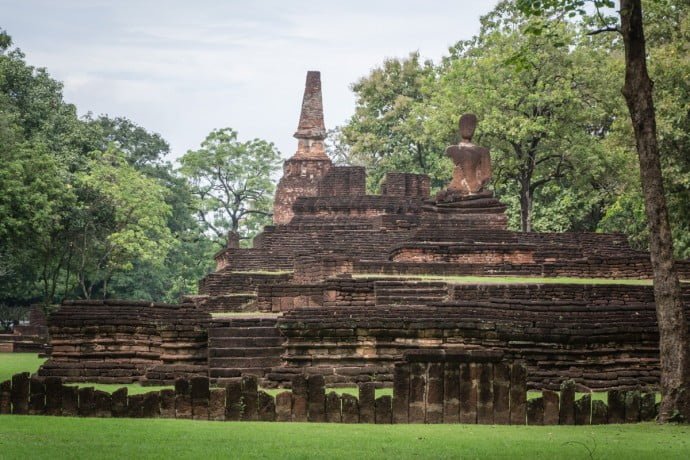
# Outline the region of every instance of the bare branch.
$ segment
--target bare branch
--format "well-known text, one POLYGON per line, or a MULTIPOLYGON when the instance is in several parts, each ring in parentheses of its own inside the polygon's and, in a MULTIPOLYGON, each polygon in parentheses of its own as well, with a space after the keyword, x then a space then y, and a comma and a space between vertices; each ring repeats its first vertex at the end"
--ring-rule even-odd
POLYGON ((620 28, 616 27, 608 26, 610 27, 606 27, 599 29, 593 31, 587 32, 587 35, 592 36, 597 35, 602 33, 615 32, 622 33, 620 28))

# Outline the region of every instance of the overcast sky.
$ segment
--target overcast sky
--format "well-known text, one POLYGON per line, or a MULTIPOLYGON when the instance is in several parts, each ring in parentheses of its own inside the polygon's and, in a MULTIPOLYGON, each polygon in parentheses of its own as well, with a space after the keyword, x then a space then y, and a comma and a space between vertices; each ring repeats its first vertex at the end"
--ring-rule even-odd
POLYGON ((451 44, 477 34, 480 16, 490 11, 497 1, 439 0, 260 1, 204 0, 189 1, 69 0, 0 0, 0 27, 5 28, 33 66, 46 67, 53 77, 63 82, 65 100, 76 105, 81 116, 87 112, 127 117, 149 130, 160 133, 171 145, 174 159, 197 146, 213 128, 233 127, 243 140, 257 137, 276 143, 284 158, 293 155, 297 142, 292 138, 298 119, 306 71, 321 70, 326 124, 328 129, 345 122, 353 113, 355 100, 349 85, 390 57, 404 57, 417 49, 423 57, 438 60, 451 44))

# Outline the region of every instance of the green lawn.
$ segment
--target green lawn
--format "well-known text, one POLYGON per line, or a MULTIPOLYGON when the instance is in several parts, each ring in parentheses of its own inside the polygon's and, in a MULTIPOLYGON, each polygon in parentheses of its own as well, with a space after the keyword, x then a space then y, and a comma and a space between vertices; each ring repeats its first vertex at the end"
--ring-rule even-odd
MULTIPOLYGON (((27 353, 0 353, 0 382, 10 379, 15 374, 25 372, 35 373, 39 367, 45 360, 44 358, 39 358, 37 354, 27 353)), ((142 386, 138 384, 111 384, 89 383, 80 383, 74 385, 81 387, 93 387, 97 389, 111 393, 119 388, 128 387, 128 394, 140 394, 152 391, 156 391, 166 388, 174 388, 171 386, 142 386)), ((2 457, 2 451, 0 448, 0 460, 2 457)))
POLYGON ((615 425, 588 427, 541 427, 474 425, 360 425, 281 423, 217 422, 151 419, 89 419, 29 416, 0 416, 0 457, 9 459, 106 458, 308 458, 349 459, 378 458, 500 458, 523 459, 535 458, 612 459, 690 458, 690 426, 659 426, 655 424, 615 425))
POLYGON ((372 278, 389 278, 398 279, 403 278, 418 279, 428 281, 443 281, 451 283, 466 284, 587 284, 648 285, 652 285, 652 280, 646 279, 621 279, 599 278, 552 277, 531 277, 509 276, 463 276, 449 275, 445 276, 441 275, 391 275, 369 274, 354 274, 353 278, 367 279, 372 278))
POLYGON ((37 354, 33 353, 0 353, 0 382, 10 379, 15 374, 28 371, 28 372, 32 373, 36 372, 39 367, 45 360, 44 358, 39 358, 37 354))

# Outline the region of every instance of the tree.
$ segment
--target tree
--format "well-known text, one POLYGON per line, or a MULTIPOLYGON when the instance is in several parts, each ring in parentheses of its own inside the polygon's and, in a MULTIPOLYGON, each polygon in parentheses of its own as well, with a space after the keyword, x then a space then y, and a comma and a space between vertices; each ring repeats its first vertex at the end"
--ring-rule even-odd
POLYGON ((199 224, 193 205, 194 199, 186 179, 178 174, 164 157, 169 153, 169 144, 158 134, 152 133, 125 117, 112 118, 102 115, 96 118, 87 117, 86 121, 93 128, 99 142, 99 149, 106 149, 112 143, 122 152, 128 164, 166 189, 165 200, 171 209, 165 224, 175 239, 163 262, 137 259, 132 260, 132 270, 114 272, 109 285, 109 292, 115 297, 175 302, 183 295, 196 293, 198 280, 213 269, 213 242, 203 234, 204 230, 199 224))
POLYGON ((422 120, 413 114, 413 108, 428 99, 429 94, 424 91, 425 83, 435 78, 432 62, 420 63, 419 53, 415 52, 404 59, 386 59, 381 67, 372 70, 370 74, 352 85, 352 90, 357 96, 355 113, 341 129, 342 141, 349 147, 349 163, 367 166, 370 180, 369 189, 375 189, 387 171, 403 171, 429 174, 435 187, 441 187, 451 175, 452 163, 441 154, 445 146, 439 143, 437 138, 426 133, 423 128, 422 120))
POLYGON ((0 302, 0 332, 4 333, 8 333, 12 331, 13 326, 17 325, 21 320, 25 319, 28 313, 28 308, 21 306, 9 306, 0 302))
POLYGON ((219 244, 223 245, 227 243, 228 233, 232 232, 239 235, 241 239, 248 240, 264 226, 270 223, 272 199, 275 187, 270 176, 277 171, 280 165, 280 154, 273 144, 259 139, 242 142, 238 141, 237 132, 229 128, 212 131, 202 143, 200 150, 188 151, 180 160, 180 172, 189 181, 192 192, 196 198, 196 210, 199 218, 207 230, 211 231, 219 244))
POLYGON ((166 224, 166 220, 172 210, 165 200, 166 190, 154 180, 146 177, 125 161, 124 154, 114 148, 110 148, 91 163, 89 170, 78 179, 89 199, 83 201, 83 218, 78 229, 80 240, 77 244, 78 263, 76 272, 83 296, 90 298, 96 285, 100 285, 103 297, 107 297, 109 282, 115 272, 132 270, 134 260, 161 264, 172 245, 172 235, 166 224))
POLYGON ((98 149, 103 151, 107 149, 110 144, 114 144, 123 153, 130 164, 141 170, 161 164, 164 156, 168 154, 170 149, 169 145, 159 134, 150 132, 125 117, 119 117, 111 118, 105 115, 101 115, 94 119, 89 113, 84 120, 99 131, 98 139, 100 143, 98 149))
MULTIPOLYGON (((622 91, 628 107, 636 142, 646 214, 650 233, 650 253, 654 276, 654 290, 660 339, 661 388, 662 400, 658 421, 665 422, 675 419, 690 420, 690 352, 687 321, 683 306, 680 285, 674 264, 672 235, 670 228, 662 175, 653 94, 653 84, 648 72, 641 0, 620 0, 619 25, 610 18, 599 14, 603 21, 601 28, 591 33, 610 32, 619 32, 622 37, 625 51, 625 81, 622 91)), ((584 14, 584 0, 519 0, 520 8, 531 14, 540 15, 546 12, 567 13, 571 15, 584 14)), ((614 4, 609 0, 593 0, 598 14, 603 7, 613 8, 614 4)))
POLYGON ((519 228, 523 231, 564 231, 572 228, 588 218, 590 210, 600 198, 596 186, 611 168, 601 149, 601 140, 606 134, 616 112, 609 99, 611 81, 593 73, 607 60, 599 49, 580 43, 575 27, 563 24, 553 27, 551 36, 524 35, 521 30, 529 26, 529 20, 517 11, 512 4, 504 2, 483 19, 480 34, 472 40, 455 45, 439 70, 439 80, 433 84, 433 95, 426 106, 419 106, 419 118, 423 118, 426 132, 444 133, 447 142, 454 142, 457 119, 463 112, 474 112, 480 119, 477 138, 481 144, 492 149, 493 183, 498 195, 509 204, 515 203, 519 211, 519 228))
POLYGON ((67 297, 119 296, 127 299, 137 296, 154 300, 175 300, 178 295, 195 292, 195 281, 207 272, 212 261, 209 239, 205 237, 191 206, 193 198, 186 180, 178 175, 165 159, 170 147, 158 134, 151 133, 124 117, 110 118, 106 116, 78 118, 75 107, 63 101, 61 83, 51 78, 46 70, 28 66, 20 49, 12 49, 11 37, 0 30, 0 209, 0 302, 13 307, 42 301, 45 306, 67 297))

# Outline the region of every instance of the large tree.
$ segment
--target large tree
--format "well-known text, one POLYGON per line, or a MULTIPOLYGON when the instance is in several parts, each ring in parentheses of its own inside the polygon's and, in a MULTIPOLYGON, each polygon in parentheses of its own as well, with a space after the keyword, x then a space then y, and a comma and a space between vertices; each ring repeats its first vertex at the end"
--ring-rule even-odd
POLYGON ((159 135, 149 132, 126 118, 92 117, 78 118, 75 107, 63 101, 61 83, 51 78, 47 71, 27 65, 22 52, 12 47, 11 37, 0 31, 0 215, 0 302, 8 305, 25 304, 41 301, 46 306, 66 297, 102 296, 139 297, 155 300, 174 300, 180 294, 195 292, 195 280, 204 275, 210 261, 210 242, 204 235, 191 208, 192 197, 188 185, 164 159, 170 148, 159 135))
POLYGON ((94 287, 98 286, 104 298, 108 296, 108 283, 115 272, 133 270, 133 261, 151 262, 155 265, 163 262, 172 244, 172 235, 165 222, 171 211, 170 206, 165 202, 166 190, 154 180, 146 177, 126 162, 124 154, 115 148, 110 148, 93 160, 87 172, 79 176, 78 184, 88 198, 83 203, 83 220, 77 228, 77 278, 84 297, 92 297, 94 287))
MULTIPOLYGON (((640 173, 646 214, 650 235, 650 253, 654 276, 654 289, 660 340, 661 385, 662 401, 658 420, 664 422, 676 419, 690 421, 690 343, 688 339, 688 324, 683 305, 679 279, 674 265, 672 237, 662 175, 653 92, 653 83, 648 73, 646 44, 641 0, 621 0, 618 12, 618 21, 601 13, 601 9, 615 7, 612 0, 593 0, 593 5, 602 21, 599 28, 591 33, 620 32, 624 46, 625 66, 625 81, 622 92, 627 104, 635 138, 640 167, 640 173)), ((584 14, 585 0, 518 0, 522 9, 531 14, 542 15, 545 11, 552 14, 584 14)))
POLYGON ((441 187, 450 176, 453 163, 439 155, 444 146, 438 142, 438 138, 425 133, 421 119, 412 114, 415 105, 426 101, 429 95, 424 89, 429 80, 433 80, 435 75, 433 65, 429 62, 420 62, 419 53, 415 52, 403 59, 389 59, 352 85, 352 89, 356 96, 355 113, 339 131, 342 141, 347 147, 350 163, 367 166, 371 189, 376 189, 384 174, 389 171, 402 171, 430 174, 434 187, 441 187))
POLYGON ((188 179, 192 191, 196 197, 196 208, 198 216, 208 231, 212 233, 218 243, 222 245, 226 245, 229 232, 236 234, 243 240, 251 239, 263 226, 270 223, 272 199, 275 188, 271 176, 280 167, 280 154, 273 144, 259 139, 242 142, 238 140, 237 132, 229 128, 212 131, 202 143, 200 149, 187 152, 180 160, 180 172, 188 179))
POLYGON ((521 30, 529 26, 529 19, 517 11, 511 3, 503 2, 490 14, 483 18, 480 34, 472 40, 455 45, 439 70, 440 77, 429 90, 433 93, 428 105, 418 105, 418 118, 424 119, 425 132, 445 133, 446 141, 452 141, 457 120, 463 112, 473 112, 479 116, 478 141, 491 149, 494 172, 494 185, 502 200, 512 204, 516 198, 519 214, 519 226, 522 231, 542 230, 559 231, 569 230, 588 218, 588 214, 599 198, 596 185, 612 168, 602 153, 600 140, 607 133, 616 111, 610 101, 611 76, 616 73, 606 72, 601 75, 601 63, 606 61, 605 54, 597 48, 583 44, 574 27, 563 23, 553 27, 551 36, 524 35, 521 30))

